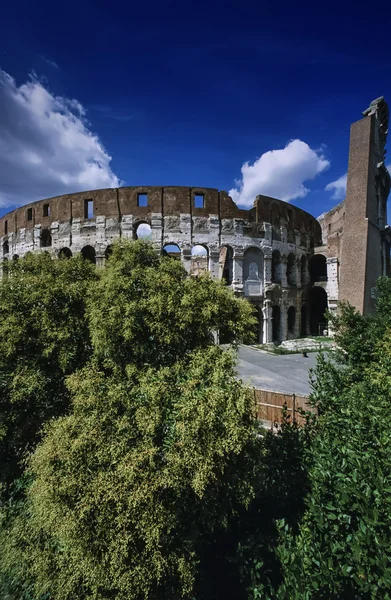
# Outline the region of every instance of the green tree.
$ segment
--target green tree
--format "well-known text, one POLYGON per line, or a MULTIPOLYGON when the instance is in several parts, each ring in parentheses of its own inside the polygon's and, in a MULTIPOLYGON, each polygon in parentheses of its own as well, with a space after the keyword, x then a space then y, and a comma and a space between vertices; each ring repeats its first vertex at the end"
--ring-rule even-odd
POLYGON ((308 457, 310 490, 306 499, 306 510, 296 532, 284 522, 280 522, 281 541, 278 551, 283 573, 283 584, 270 597, 286 600, 337 600, 347 599, 364 600, 391 599, 391 427, 389 418, 390 404, 391 344, 391 281, 382 278, 378 284, 380 294, 375 315, 363 317, 348 306, 344 306, 339 316, 332 318, 340 350, 330 358, 320 357, 316 370, 313 399, 319 407, 319 417, 314 428, 308 457))
POLYGON ((207 275, 199 277, 190 277, 179 261, 166 257, 160 257, 150 244, 140 241, 130 244, 125 241, 114 245, 112 256, 90 296, 89 311, 91 335, 96 359, 107 368, 124 369, 128 366, 139 368, 169 365, 185 358, 192 350, 210 346, 213 341, 213 334, 222 328, 228 328, 234 343, 252 339, 255 320, 250 303, 237 298, 220 282, 213 280, 207 275))
POLYGON ((215 346, 192 353, 186 362, 159 369, 150 368, 131 378, 109 376, 91 367, 68 379, 73 398, 73 411, 49 425, 45 438, 32 457, 30 468, 34 480, 28 493, 29 517, 25 539, 29 539, 25 556, 37 598, 46 593, 53 599, 115 599, 199 598, 199 588, 203 589, 203 578, 213 582, 204 553, 222 535, 236 515, 249 505, 254 496, 254 470, 260 448, 253 411, 252 396, 235 378, 231 356, 215 346))
POLYGON ((247 511, 257 492, 257 479, 261 442, 254 413, 253 396, 235 377, 233 356, 214 345, 213 333, 228 325, 235 344, 255 328, 251 305, 208 277, 189 277, 179 262, 158 256, 151 244, 118 242, 105 269, 86 287, 88 331, 83 333, 91 358, 80 371, 74 363, 69 370, 66 392, 72 399, 69 413, 46 424, 44 438, 30 459, 27 473, 19 481, 26 489, 27 499, 2 510, 0 573, 3 594, 18 600, 110 598, 219 598, 223 586, 243 592, 236 562, 235 576, 227 577, 227 566, 239 556, 237 538, 225 547, 241 514, 247 511), (212 590, 216 567, 220 575, 212 590))
POLYGON ((85 309, 88 286, 96 277, 95 267, 78 257, 67 260, 55 260, 47 253, 38 255, 32 254, 11 263, 7 275, 0 282, 0 489, 2 483, 4 492, 9 493, 8 487, 22 472, 21 459, 32 449, 39 439, 39 432, 44 422, 66 411, 69 401, 69 395, 65 385, 65 377, 84 364, 91 355, 91 347, 85 309))

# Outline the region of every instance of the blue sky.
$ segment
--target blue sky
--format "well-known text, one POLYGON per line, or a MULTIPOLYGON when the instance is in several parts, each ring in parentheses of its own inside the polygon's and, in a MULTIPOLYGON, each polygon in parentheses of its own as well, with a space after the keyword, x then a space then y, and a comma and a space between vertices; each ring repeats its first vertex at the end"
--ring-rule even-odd
POLYGON ((317 216, 337 203, 343 196, 343 187, 324 189, 346 173, 350 124, 359 118, 372 99, 382 95, 391 103, 389 34, 390 14, 386 7, 353 8, 351 3, 325 4, 242 2, 155 3, 83 1, 62 3, 21 1, 3 4, 0 26, 0 214, 29 201, 66 192, 115 185, 181 185, 214 187, 230 191, 237 202, 248 207, 258 192, 281 197, 317 216))

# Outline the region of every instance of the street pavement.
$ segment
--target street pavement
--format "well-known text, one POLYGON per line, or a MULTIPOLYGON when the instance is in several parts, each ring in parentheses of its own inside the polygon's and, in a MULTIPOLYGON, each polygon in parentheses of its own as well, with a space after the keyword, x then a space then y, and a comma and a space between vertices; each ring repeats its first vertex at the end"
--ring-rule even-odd
POLYGON ((239 377, 246 383, 258 388, 289 394, 295 393, 301 395, 308 396, 310 392, 309 375, 308 371, 315 366, 317 353, 313 352, 308 354, 308 358, 303 358, 301 354, 279 355, 273 355, 253 348, 248 346, 240 346, 237 368, 239 377))

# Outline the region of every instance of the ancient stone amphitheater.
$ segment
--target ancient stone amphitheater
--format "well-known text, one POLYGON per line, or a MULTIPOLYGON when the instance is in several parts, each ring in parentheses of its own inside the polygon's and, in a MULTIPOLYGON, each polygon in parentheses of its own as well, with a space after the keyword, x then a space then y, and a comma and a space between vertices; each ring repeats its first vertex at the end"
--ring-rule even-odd
MULTIPOLYGON (((304 211, 285 202, 265 196, 258 196, 250 210, 240 210, 226 192, 215 189, 198 187, 131 187, 97 190, 55 197, 28 204, 0 218, 1 255, 0 264, 3 274, 7 272, 7 261, 14 260, 28 252, 49 252, 56 256, 66 258, 78 253, 102 267, 110 252, 111 244, 120 237, 134 239, 148 235, 157 249, 181 260, 188 272, 195 274, 208 270, 214 278, 223 279, 238 295, 242 295, 256 306, 258 318, 258 341, 268 343, 313 334, 319 335, 326 329, 325 308, 335 309, 339 298, 340 277, 347 290, 360 269, 357 258, 364 260, 363 299, 370 295, 369 285, 389 269, 390 238, 384 215, 389 188, 389 174, 379 159, 379 149, 384 152, 385 139, 374 136, 373 131, 383 132, 385 103, 379 98, 360 121, 352 126, 347 197, 345 201, 318 220, 304 211), (370 220, 372 229, 368 227, 368 210, 375 202, 378 210, 370 220), (351 235, 352 239, 344 254, 343 236, 351 235), (354 249, 354 231, 358 231, 359 245, 354 249)), ((367 309, 363 303, 359 310, 367 309)))

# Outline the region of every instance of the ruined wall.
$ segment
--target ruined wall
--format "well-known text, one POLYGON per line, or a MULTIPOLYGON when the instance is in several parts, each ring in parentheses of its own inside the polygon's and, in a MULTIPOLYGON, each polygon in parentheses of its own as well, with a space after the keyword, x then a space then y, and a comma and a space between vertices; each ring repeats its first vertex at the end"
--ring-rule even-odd
POLYGON ((151 228, 151 240, 158 250, 173 244, 179 247, 181 260, 188 271, 197 274, 206 269, 216 278, 224 278, 237 294, 243 295, 256 305, 259 319, 258 340, 266 343, 299 336, 301 332, 308 333, 308 319, 301 307, 307 300, 309 282, 308 263, 314 248, 321 241, 321 228, 316 219, 304 211, 279 200, 259 195, 250 210, 240 210, 226 192, 208 188, 170 187, 129 187, 114 189, 96 190, 56 197, 29 204, 0 218, 0 231, 2 252, 0 259, 3 265, 9 260, 31 252, 47 251, 56 255, 82 253, 102 266, 109 248, 114 240, 122 237, 136 239, 139 224, 148 224, 151 228), (191 250, 198 245, 205 247, 206 257, 194 256, 191 250), (273 278, 273 270, 279 274, 273 278))
POLYGON ((390 187, 390 177, 384 165, 386 139, 388 130, 388 107, 383 98, 379 98, 371 103, 370 107, 363 113, 365 117, 351 126, 347 188, 345 204, 345 218, 341 256, 340 299, 348 301, 361 312, 370 312, 374 310, 376 296, 375 291, 376 281, 384 272, 382 257, 382 235, 386 221, 386 205, 390 187))

